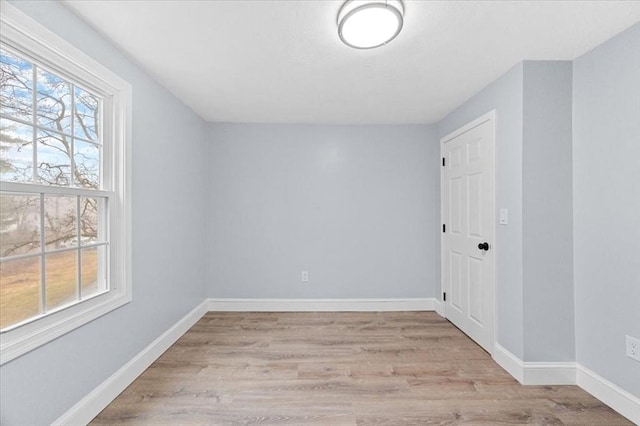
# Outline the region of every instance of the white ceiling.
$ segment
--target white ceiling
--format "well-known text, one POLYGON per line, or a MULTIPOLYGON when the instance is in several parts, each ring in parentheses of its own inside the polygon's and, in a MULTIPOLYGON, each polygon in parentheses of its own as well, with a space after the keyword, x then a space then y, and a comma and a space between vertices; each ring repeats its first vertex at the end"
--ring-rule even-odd
POLYGON ((572 60, 640 20, 640 1, 405 1, 405 26, 397 39, 382 48, 366 51, 350 49, 341 43, 337 35, 336 17, 342 1, 279 0, 175 1, 64 0, 65 4, 117 44, 194 111, 210 122, 318 123, 430 123, 438 120, 521 60, 572 60))

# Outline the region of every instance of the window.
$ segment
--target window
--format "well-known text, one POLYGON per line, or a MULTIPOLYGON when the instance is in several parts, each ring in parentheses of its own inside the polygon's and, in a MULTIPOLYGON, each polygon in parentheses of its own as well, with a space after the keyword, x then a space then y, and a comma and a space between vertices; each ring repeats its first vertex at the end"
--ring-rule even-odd
POLYGON ((96 62, 10 5, 3 4, 0 20, 0 363, 4 363, 130 301, 130 195, 127 168, 130 133, 129 120, 131 97, 131 86, 96 62))

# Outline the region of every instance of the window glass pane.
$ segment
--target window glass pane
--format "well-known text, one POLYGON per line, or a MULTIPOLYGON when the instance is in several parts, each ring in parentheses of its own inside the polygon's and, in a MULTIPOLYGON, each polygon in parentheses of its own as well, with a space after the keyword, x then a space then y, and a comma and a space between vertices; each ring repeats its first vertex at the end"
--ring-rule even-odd
POLYGON ((33 100, 32 92, 33 80, 33 68, 31 64, 4 50, 0 50, 0 113, 27 121, 31 121, 33 100))
POLYGON ((38 182, 44 184, 59 186, 66 186, 70 185, 71 179, 71 153, 71 148, 70 137, 66 136, 62 136, 51 132, 39 131, 38 134, 37 156, 38 160, 38 182))
POLYGON ((2 193, 0 196, 0 257, 4 257, 37 252, 40 250, 40 198, 39 196, 10 193, 2 193))
POLYGON ((105 246, 82 249, 81 254, 82 298, 85 299, 105 290, 106 290, 106 282, 104 270, 106 258, 105 259, 106 250, 105 246))
POLYGON ((40 257, 36 256, 31 258, 0 262, 0 327, 2 329, 40 314, 40 285, 41 281, 40 268, 40 257))
POLYGON ((45 242, 47 250, 51 250, 63 248, 74 247, 78 245, 77 236, 77 197, 73 196, 66 196, 46 195, 44 212, 45 216, 45 242))
POLYGON ((46 288, 46 310, 49 311, 77 300, 77 283, 78 277, 77 260, 77 249, 63 252, 45 255, 45 266, 46 272, 45 276, 46 288))
POLYGON ((33 177, 33 127, 10 120, 0 118, 0 180, 15 182, 31 182, 33 177))
POLYGON ((99 146, 86 142, 75 140, 74 149, 74 157, 76 170, 74 175, 76 186, 80 186, 86 188, 98 189, 100 180, 100 150, 99 146))
POLYGON ((74 129, 74 136, 90 140, 99 143, 98 132, 100 105, 99 99, 81 88, 75 87, 75 106, 74 129))
POLYGON ((81 244, 92 244, 98 242, 100 237, 104 238, 104 224, 99 222, 99 208, 104 212, 105 201, 101 198, 85 197, 81 197, 80 202, 81 235, 81 244))
POLYGON ((45 127, 70 135, 71 127, 71 85, 55 75, 38 68, 37 71, 37 106, 36 111, 38 124, 45 127))

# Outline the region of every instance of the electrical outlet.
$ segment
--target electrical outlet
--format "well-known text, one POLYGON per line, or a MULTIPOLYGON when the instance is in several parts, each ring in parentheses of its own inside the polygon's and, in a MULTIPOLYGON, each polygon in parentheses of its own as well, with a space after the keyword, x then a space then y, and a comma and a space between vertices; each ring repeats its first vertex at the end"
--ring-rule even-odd
POLYGON ((301 274, 301 282, 309 282, 309 272, 307 271, 302 271, 301 274))
POLYGON ((640 361, 640 340, 627 335, 626 338, 626 355, 629 357, 638 361, 640 361))

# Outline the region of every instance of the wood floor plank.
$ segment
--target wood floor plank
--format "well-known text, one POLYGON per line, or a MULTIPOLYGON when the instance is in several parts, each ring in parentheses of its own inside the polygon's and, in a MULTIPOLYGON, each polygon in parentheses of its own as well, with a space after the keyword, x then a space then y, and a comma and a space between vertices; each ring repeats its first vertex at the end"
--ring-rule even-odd
POLYGON ((487 353, 451 324, 433 312, 264 313, 210 312, 206 315, 93 420, 94 425, 116 424, 159 425, 169 424, 270 425, 314 424, 346 426, 359 425, 421 425, 436 424, 495 425, 518 424, 630 425, 627 420, 576 386, 522 386, 495 363, 487 353))

